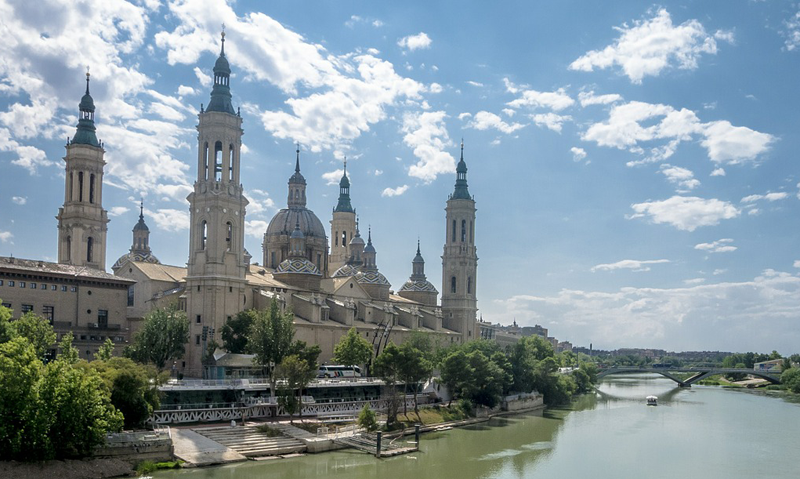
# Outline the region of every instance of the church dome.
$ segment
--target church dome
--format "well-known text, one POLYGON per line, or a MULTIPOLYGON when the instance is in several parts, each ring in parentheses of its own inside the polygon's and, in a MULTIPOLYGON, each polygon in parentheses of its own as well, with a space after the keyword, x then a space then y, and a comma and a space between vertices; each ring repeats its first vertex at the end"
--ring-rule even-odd
POLYGON ((310 261, 304 258, 291 258, 281 262, 277 269, 274 272, 278 274, 284 273, 320 275, 321 274, 318 268, 310 261))
POLYGON ((313 237, 325 239, 326 235, 325 230, 321 222, 315 214, 310 210, 306 208, 286 208, 279 211, 270 222, 266 231, 266 236, 290 235, 294 230, 297 223, 299 226, 300 230, 306 238, 313 237))
POLYGON ((356 281, 361 284, 372 284, 384 286, 391 286, 385 276, 379 272, 375 270, 369 270, 367 271, 359 272, 356 276, 356 281))

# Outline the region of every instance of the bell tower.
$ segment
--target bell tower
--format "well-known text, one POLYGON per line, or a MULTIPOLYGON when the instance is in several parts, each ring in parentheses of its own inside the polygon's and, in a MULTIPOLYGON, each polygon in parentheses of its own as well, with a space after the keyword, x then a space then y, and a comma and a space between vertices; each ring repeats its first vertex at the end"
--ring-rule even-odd
POLYGON ((443 263, 442 282, 442 297, 441 304, 443 316, 442 325, 446 328, 461 333, 462 342, 469 341, 475 338, 477 307, 476 291, 477 287, 477 249, 475 245, 474 231, 476 215, 475 201, 468 191, 467 176, 467 168, 464 158, 463 140, 461 146, 461 158, 457 166, 457 178, 454 191, 449 197, 446 208, 446 235, 442 259, 443 263))
POLYGON ((104 161, 104 149, 96 137, 94 119, 95 106, 89 91, 90 73, 86 72, 86 91, 79 104, 80 115, 75 136, 66 144, 66 173, 64 205, 60 208, 57 216, 59 237, 58 244, 58 263, 77 266, 87 266, 105 271, 107 226, 108 222, 107 211, 102 208, 102 193, 104 161))
POLYGON ((232 108, 230 88, 230 67, 224 51, 225 35, 223 30, 220 54, 213 69, 214 83, 208 108, 199 112, 197 176, 193 191, 187 198, 190 204, 190 235, 188 267, 186 282, 186 300, 187 314, 190 324, 190 336, 186 351, 184 374, 188 377, 202 377, 204 360, 208 344, 215 339, 220 342, 221 328, 228 319, 252 305, 252 297, 248 297, 245 277, 248 264, 244 247, 244 225, 247 202, 240 181, 240 162, 242 127, 242 117, 232 108))
POLYGON ((334 209, 332 215, 330 236, 331 240, 328 270, 331 274, 347 263, 350 257, 350 253, 349 242, 354 238, 356 227, 356 210, 352 207, 350 197, 350 183, 346 169, 347 162, 345 157, 344 166, 344 172, 339 184, 340 188, 340 192, 337 205, 334 209))

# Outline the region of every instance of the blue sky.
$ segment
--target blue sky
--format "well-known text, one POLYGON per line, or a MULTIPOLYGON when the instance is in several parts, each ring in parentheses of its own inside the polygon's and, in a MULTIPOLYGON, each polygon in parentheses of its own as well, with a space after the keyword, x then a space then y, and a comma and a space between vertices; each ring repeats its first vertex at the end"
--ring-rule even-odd
POLYGON ((187 258, 188 194, 195 176, 197 112, 209 100, 211 68, 218 53, 221 24, 225 22, 233 99, 244 119, 243 182, 248 200, 246 248, 261 262, 261 237, 270 218, 286 203, 286 183, 293 170, 295 141, 301 142, 302 171, 308 181, 309 206, 327 226, 337 196, 343 158, 347 156, 352 200, 364 226, 371 225, 380 268, 396 289, 409 277, 418 237, 430 279, 440 290, 445 198, 452 191, 460 140, 464 139, 470 189, 477 202, 478 300, 484 320, 544 325, 558 338, 597 348, 640 347, 796 352, 800 339, 800 176, 797 171, 800 58, 800 5, 792 2, 727 1, 641 2, 509 2, 487 5, 458 2, 296 2, 201 1, 165 3, 152 0, 47 1, 39 2, 0 1, 0 165, 0 254, 52 260, 56 257, 56 213, 63 200, 63 144, 73 133, 87 65, 91 68, 98 134, 107 147, 104 206, 109 212, 108 267, 128 249, 142 196, 154 253, 166 264, 184 264, 187 258))

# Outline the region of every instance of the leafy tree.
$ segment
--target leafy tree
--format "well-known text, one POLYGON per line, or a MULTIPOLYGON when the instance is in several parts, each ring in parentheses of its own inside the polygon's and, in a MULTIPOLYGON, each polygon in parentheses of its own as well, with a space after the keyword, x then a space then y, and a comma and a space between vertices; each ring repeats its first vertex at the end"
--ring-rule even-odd
POLYGON ((128 358, 114 357, 107 360, 96 360, 89 363, 84 363, 86 367, 95 371, 100 375, 109 391, 112 405, 124 415, 124 427, 127 429, 139 427, 143 427, 148 418, 152 415, 153 410, 158 408, 160 401, 159 392, 157 387, 160 382, 157 376, 157 372, 153 366, 137 364, 128 358))
POLYGON ((248 338, 248 350, 255 355, 254 362, 264 368, 268 370, 271 387, 271 394, 274 398, 276 387, 276 367, 290 354, 294 335, 293 316, 292 312, 281 313, 277 300, 273 299, 268 310, 264 311, 258 311, 256 318, 250 330, 250 334, 248 338))
POLYGON ((223 326, 221 330, 221 338, 223 342, 223 346, 228 352, 238 354, 245 353, 247 349, 248 336, 251 328, 258 315, 257 310, 252 310, 241 311, 223 326))
POLYGON ((339 341, 335 346, 333 360, 340 364, 348 366, 354 366, 364 364, 368 362, 372 356, 373 348, 369 342, 358 334, 357 330, 353 326, 339 341))
POLYGON ((95 357, 97 360, 106 361, 112 358, 113 354, 114 346, 113 341, 108 337, 101 346, 98 351, 95 357))
POLYGON ((376 358, 374 364, 374 370, 376 375, 385 382, 388 390, 387 426, 391 426, 397 421, 397 417, 399 406, 399 399, 397 389, 397 385, 401 380, 401 374, 403 358, 401 350, 391 341, 376 358))
POLYGON ((17 337, 0 344, 0 413, 0 457, 7 459, 25 459, 30 455, 35 455, 34 450, 37 443, 46 439, 47 431, 32 424, 31 417, 35 414, 38 403, 38 393, 37 386, 42 374, 43 366, 31 344, 25 338, 17 337))
POLYGON ((364 406, 358 416, 357 421, 358 425, 363 428, 370 432, 377 430, 378 426, 376 414, 369 406, 368 404, 364 404, 364 406))
POLYGON ((55 342, 56 335, 52 327, 48 321, 42 317, 32 312, 28 312, 17 320, 12 322, 11 326, 17 335, 27 338, 33 347, 38 358, 43 359, 46 352, 55 342))
POLYGON ((47 435, 46 458, 60 458, 83 457, 89 455, 94 447, 104 443, 106 432, 119 430, 123 423, 123 415, 112 406, 106 385, 97 373, 83 368, 78 368, 65 359, 59 359, 48 364, 38 388, 39 394, 39 404, 36 421, 45 423, 49 431, 47 435))
POLYGON ((302 393, 312 379, 315 377, 316 371, 309 368, 308 362, 296 355, 290 355, 285 358, 277 368, 276 375, 281 381, 281 385, 279 391, 279 403, 290 416, 290 422, 292 421, 294 413, 299 412, 302 417, 302 393))
POLYGON ((185 312, 180 310, 175 305, 165 309, 154 310, 147 314, 141 329, 135 335, 132 344, 125 348, 124 355, 129 358, 142 364, 153 363, 158 370, 162 371, 169 362, 183 357, 185 350, 185 345, 189 339, 189 323, 185 312))

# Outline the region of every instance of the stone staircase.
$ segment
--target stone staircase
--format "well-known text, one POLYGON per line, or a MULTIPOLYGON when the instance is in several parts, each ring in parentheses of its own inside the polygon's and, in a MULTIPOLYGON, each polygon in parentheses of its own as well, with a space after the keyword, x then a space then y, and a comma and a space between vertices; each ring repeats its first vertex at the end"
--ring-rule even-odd
MULTIPOLYGON (((194 431, 212 440, 224 445, 248 458, 291 454, 305 452, 307 448, 305 443, 288 435, 277 437, 268 437, 254 426, 238 426, 234 427, 225 426, 221 427, 194 428, 194 431)), ((277 423, 269 426, 282 430, 277 423)))

